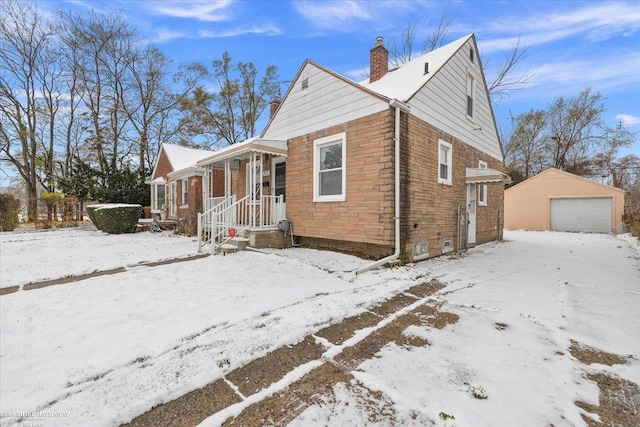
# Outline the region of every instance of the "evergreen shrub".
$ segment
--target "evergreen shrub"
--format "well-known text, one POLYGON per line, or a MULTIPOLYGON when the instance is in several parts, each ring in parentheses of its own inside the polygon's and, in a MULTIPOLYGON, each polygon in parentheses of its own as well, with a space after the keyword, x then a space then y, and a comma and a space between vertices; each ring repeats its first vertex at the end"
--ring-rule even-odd
POLYGON ((0 196, 0 231, 13 231, 17 226, 19 222, 19 217, 20 201, 10 194, 6 193, 2 193, 0 196))
POLYGON ((86 207, 86 209, 87 215, 93 224, 98 230, 102 230, 98 222, 95 214, 95 210, 106 205, 101 204, 93 204, 95 205, 90 205, 86 207))
POLYGON ((112 234, 133 233, 141 216, 142 210, 142 205, 122 204, 104 204, 93 211, 96 221, 100 225, 99 229, 107 233, 112 234))

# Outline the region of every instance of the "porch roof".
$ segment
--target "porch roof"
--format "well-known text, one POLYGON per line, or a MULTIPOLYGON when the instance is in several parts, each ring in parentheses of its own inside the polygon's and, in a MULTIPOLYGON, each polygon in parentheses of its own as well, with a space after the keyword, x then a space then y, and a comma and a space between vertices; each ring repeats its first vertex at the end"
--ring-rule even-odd
POLYGON ((228 159, 241 158, 253 152, 283 156, 287 155, 287 140, 277 140, 261 139, 257 138, 251 138, 243 142, 231 145, 214 153, 214 154, 197 162, 197 166, 203 166, 223 161, 228 159))
POLYGON ((145 184, 150 185, 156 185, 160 184, 161 185, 166 184, 166 180, 161 176, 158 177, 152 180, 147 180, 145 183, 145 184))
POLYGON ((496 184, 500 183, 507 184, 511 183, 511 178, 506 174, 497 170, 488 168, 466 168, 466 183, 489 184, 493 183, 496 184))

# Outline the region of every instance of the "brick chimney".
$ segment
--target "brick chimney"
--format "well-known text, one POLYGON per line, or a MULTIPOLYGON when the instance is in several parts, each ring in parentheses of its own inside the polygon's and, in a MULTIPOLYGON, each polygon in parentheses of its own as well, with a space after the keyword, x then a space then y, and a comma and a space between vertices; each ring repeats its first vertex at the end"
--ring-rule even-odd
POLYGON ((272 118, 277 110, 281 103, 281 99, 277 96, 275 96, 270 102, 270 116, 268 117, 272 118))
POLYGON ((375 46, 370 51, 370 83, 374 82, 378 80, 384 76, 388 71, 388 51, 383 45, 383 37, 377 37, 375 46))

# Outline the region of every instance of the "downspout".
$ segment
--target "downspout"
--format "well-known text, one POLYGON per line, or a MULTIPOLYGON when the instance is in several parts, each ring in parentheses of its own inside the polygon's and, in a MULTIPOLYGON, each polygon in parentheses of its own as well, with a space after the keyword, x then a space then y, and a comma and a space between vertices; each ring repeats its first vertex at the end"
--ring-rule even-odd
POLYGON ((400 115, 401 111, 407 113, 411 110, 409 106, 393 98, 389 103, 390 107, 395 108, 394 150, 395 150, 394 180, 395 206, 394 216, 395 234, 395 250, 393 254, 377 261, 356 271, 356 275, 358 275, 377 268, 390 262, 395 261, 399 258, 401 250, 400 233, 400 115))

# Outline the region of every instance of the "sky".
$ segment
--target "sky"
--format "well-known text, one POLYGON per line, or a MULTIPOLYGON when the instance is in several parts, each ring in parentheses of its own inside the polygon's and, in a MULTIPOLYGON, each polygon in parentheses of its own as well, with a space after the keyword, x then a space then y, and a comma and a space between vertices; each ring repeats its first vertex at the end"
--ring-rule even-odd
MULTIPOLYGON (((547 108, 556 97, 570 97, 589 87, 605 96, 606 120, 613 125, 620 125, 640 133, 640 1, 401 1, 383 0, 363 1, 351 0, 335 2, 302 0, 283 1, 123 1, 66 0, 62 5, 80 11, 93 9, 98 12, 121 10, 128 22, 137 27, 142 37, 153 42, 179 65, 196 61, 209 65, 227 50, 234 61, 253 62, 262 73, 269 64, 277 65, 282 83, 282 94, 307 58, 358 82, 368 68, 369 52, 378 36, 383 36, 387 47, 411 20, 417 23, 417 39, 421 40, 430 35, 444 13, 452 19, 446 42, 451 42, 470 33, 475 33, 488 81, 518 41, 527 48, 527 55, 516 74, 528 72, 534 75, 527 84, 512 92, 508 99, 494 100, 494 112, 498 126, 509 128, 509 118, 532 109, 547 108)), ((640 137, 635 144, 620 154, 640 154, 640 137)), ((52 10, 59 2, 39 1, 39 8, 52 10)))

